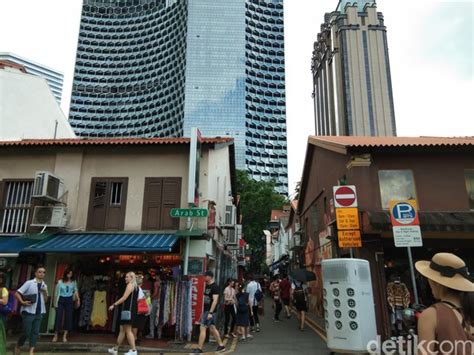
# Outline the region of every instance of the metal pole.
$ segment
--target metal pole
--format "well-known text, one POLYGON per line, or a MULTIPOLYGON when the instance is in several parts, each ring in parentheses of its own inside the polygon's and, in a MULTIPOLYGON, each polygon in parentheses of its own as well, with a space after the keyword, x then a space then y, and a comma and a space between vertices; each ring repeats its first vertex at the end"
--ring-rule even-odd
POLYGON ((353 248, 350 248, 350 258, 351 258, 355 257, 353 255, 353 248))
POLYGON ((419 301, 417 289, 415 276, 413 259, 412 258, 411 248, 409 247, 407 247, 408 254, 409 260, 411 277, 412 281, 412 285, 414 294, 415 303, 419 305, 419 301))
POLYGON ((183 275, 187 275, 188 273, 188 268, 189 250, 190 240, 190 236, 186 236, 185 249, 184 260, 183 275))

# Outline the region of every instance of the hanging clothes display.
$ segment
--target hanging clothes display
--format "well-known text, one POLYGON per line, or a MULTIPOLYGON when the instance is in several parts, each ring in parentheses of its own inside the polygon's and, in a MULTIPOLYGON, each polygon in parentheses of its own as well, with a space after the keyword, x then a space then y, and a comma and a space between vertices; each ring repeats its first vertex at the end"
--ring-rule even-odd
POLYGON ((92 307, 91 324, 92 326, 96 326, 105 327, 107 323, 108 318, 107 311, 107 301, 106 303, 107 291, 94 291, 93 309, 92 307))

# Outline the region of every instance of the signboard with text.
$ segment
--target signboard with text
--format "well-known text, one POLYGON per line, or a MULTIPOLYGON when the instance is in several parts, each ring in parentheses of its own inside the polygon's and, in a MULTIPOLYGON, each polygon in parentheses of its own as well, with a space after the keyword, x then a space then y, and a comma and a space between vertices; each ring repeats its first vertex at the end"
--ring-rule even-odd
POLYGON ((352 185, 345 185, 341 186, 334 186, 333 188, 334 200, 336 208, 341 208, 358 207, 357 202, 356 187, 352 185))
POLYGON ((172 208, 170 211, 170 216, 174 218, 188 217, 199 218, 204 218, 208 216, 208 211, 207 209, 199 208, 172 208))
POLYGON ((359 214, 357 208, 336 208, 336 218, 337 226, 338 230, 356 230, 360 228, 359 219, 359 214))
POLYGON ((341 248, 355 248, 362 247, 361 234, 359 230, 350 230, 346 231, 338 231, 338 246, 341 248))
POLYGON ((192 283, 191 289, 192 295, 192 324, 199 324, 201 316, 202 316, 203 308, 205 281, 204 276, 191 276, 190 279, 192 283))
POLYGON ((398 247, 420 247, 423 245, 421 231, 419 224, 419 219, 416 200, 411 200, 401 201, 391 200, 389 206, 395 246, 398 247))

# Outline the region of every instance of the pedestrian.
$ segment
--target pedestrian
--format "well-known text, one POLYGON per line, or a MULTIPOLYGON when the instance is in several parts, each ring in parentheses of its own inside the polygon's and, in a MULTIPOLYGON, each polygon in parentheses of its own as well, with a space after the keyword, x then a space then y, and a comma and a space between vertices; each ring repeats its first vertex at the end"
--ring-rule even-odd
POLYGON ((250 300, 249 293, 247 293, 243 284, 239 284, 237 287, 237 292, 236 297, 237 303, 236 307, 237 309, 236 320, 237 332, 240 336, 239 340, 244 341, 253 337, 250 333, 249 329, 250 325, 250 319, 253 313, 250 300))
POLYGON ((254 278, 252 274, 247 275, 249 282, 247 285, 246 289, 249 294, 250 301, 252 310, 252 315, 250 319, 251 331, 255 331, 260 332, 261 328, 260 329, 260 324, 258 312, 259 306, 259 302, 257 292, 263 295, 261 286, 254 278))
POLYGON ((54 303, 56 310, 55 334, 51 342, 57 342, 59 333, 63 330, 63 342, 67 342, 67 336, 70 331, 72 331, 73 319, 73 313, 74 303, 80 306, 80 301, 79 294, 73 271, 70 269, 65 269, 62 279, 58 281, 55 292, 55 298, 54 303))
POLYGON ((141 311, 138 307, 140 303, 146 304, 146 297, 144 292, 142 288, 143 282, 143 275, 137 277, 138 294, 137 301, 137 314, 133 321, 132 326, 132 331, 137 345, 139 341, 138 336, 143 333, 145 327, 146 319, 150 310, 146 307, 144 307, 148 309, 141 311))
POLYGON ((274 304, 274 315, 273 320, 276 322, 280 322, 279 316, 282 309, 281 293, 280 286, 280 280, 278 275, 275 275, 273 281, 270 285, 270 290, 274 304))
POLYGON ((48 291, 47 286, 44 281, 46 270, 43 266, 39 265, 35 269, 35 277, 32 279, 25 282, 17 291, 15 296, 21 305, 20 313, 21 313, 23 325, 23 331, 16 344, 14 354, 19 355, 20 353, 20 347, 24 345, 25 342, 28 338, 29 344, 29 354, 32 355, 38 339, 42 315, 46 313, 46 309, 45 305, 48 299, 48 291))
POLYGON ((283 277, 279 285, 280 291, 281 301, 284 307, 285 312, 287 319, 291 318, 290 304, 291 288, 291 284, 288 279, 288 275, 283 273, 283 277))
POLYGON ((236 304, 236 291, 234 287, 235 283, 233 279, 229 278, 227 281, 227 285, 224 291, 224 310, 225 316, 224 329, 224 333, 226 338, 235 337, 234 331, 236 318, 236 310, 235 312, 236 304), (231 323, 229 329, 229 322, 231 323))
POLYGON ((125 277, 126 288, 122 297, 109 307, 109 311, 113 311, 118 305, 123 305, 120 314, 120 331, 117 340, 117 346, 108 349, 109 354, 118 355, 119 348, 125 338, 126 337, 131 348, 125 355, 137 355, 135 339, 132 329, 132 325, 137 315, 137 303, 139 291, 135 273, 132 272, 128 272, 125 277))
POLYGON ((8 290, 5 286, 5 277, 4 273, 0 272, 0 355, 6 355, 6 330, 5 332, 6 316, 11 310, 7 309, 9 294, 8 290))
POLYGON ((307 309, 307 294, 306 296, 307 288, 303 281, 294 280, 292 284, 292 296, 295 308, 297 309, 299 318, 299 330, 304 331, 305 318, 305 314, 308 310, 307 309))
POLYGON ((220 335, 216 327, 216 317, 215 313, 217 310, 220 292, 218 287, 214 280, 214 274, 211 270, 204 273, 206 283, 204 293, 204 298, 203 302, 204 304, 202 317, 200 323, 200 332, 198 348, 194 349, 193 353, 203 353, 203 348, 206 337, 208 327, 218 344, 216 352, 225 352, 226 350, 220 337, 220 335))
POLYGON ((160 278, 158 274, 152 273, 150 276, 150 280, 152 285, 150 299, 151 297, 151 307, 149 319, 149 334, 145 337, 148 339, 155 339, 155 330, 157 326, 157 322, 159 317, 160 295, 160 278))
POLYGON ((474 354, 474 283, 469 279, 470 275, 464 261, 454 254, 448 253, 439 253, 434 255, 431 261, 419 261, 414 265, 420 274, 427 278, 434 298, 439 301, 421 313, 418 323, 418 343, 422 348, 419 353, 451 355, 458 354, 474 354))

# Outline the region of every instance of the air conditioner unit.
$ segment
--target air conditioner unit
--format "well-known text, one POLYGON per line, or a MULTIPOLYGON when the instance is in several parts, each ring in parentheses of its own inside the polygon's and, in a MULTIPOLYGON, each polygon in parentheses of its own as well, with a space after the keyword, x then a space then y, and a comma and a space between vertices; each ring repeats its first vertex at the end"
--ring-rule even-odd
POLYGON ((224 226, 233 227, 236 223, 236 207, 233 205, 227 205, 226 208, 225 213, 224 226))
POLYGON ((227 237, 226 244, 229 245, 238 245, 242 235, 242 225, 235 225, 235 229, 231 229, 227 230, 227 237))
POLYGON ((36 206, 34 210, 31 226, 37 226, 60 227, 66 227, 66 207, 62 206, 36 206))
POLYGON ((32 197, 35 198, 49 200, 54 201, 58 201, 62 196, 64 192, 64 185, 60 178, 47 171, 40 171, 35 173, 35 178, 32 197))
POLYGON ((377 336, 375 310, 369 262, 361 259, 340 259, 322 260, 322 269, 324 304, 326 324, 327 344, 329 349, 337 353, 356 352, 366 353, 369 342, 375 340, 377 336))

